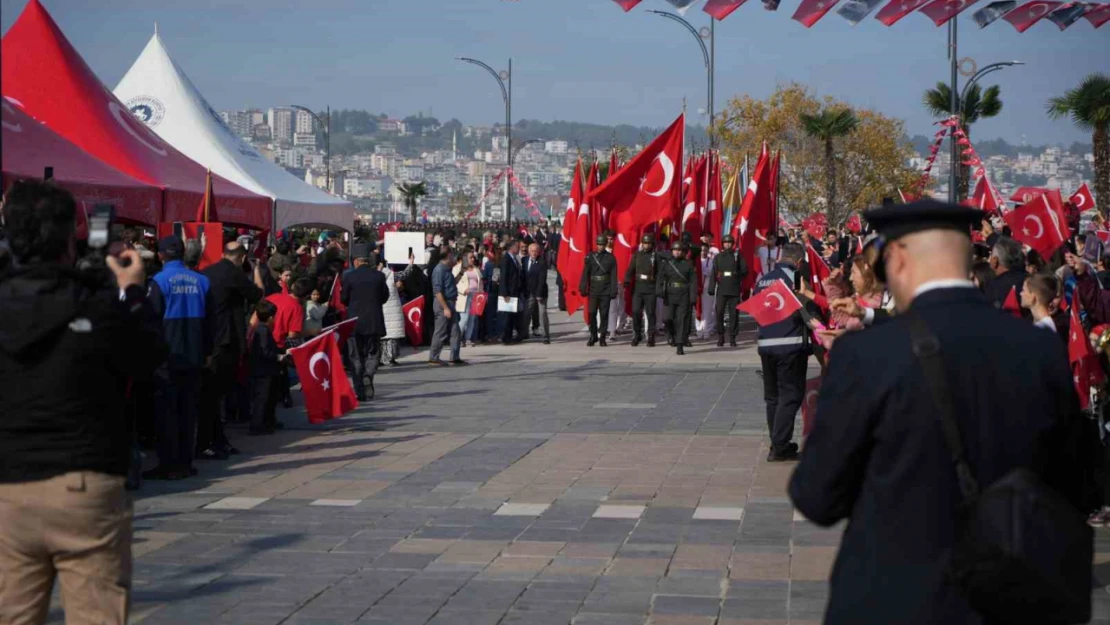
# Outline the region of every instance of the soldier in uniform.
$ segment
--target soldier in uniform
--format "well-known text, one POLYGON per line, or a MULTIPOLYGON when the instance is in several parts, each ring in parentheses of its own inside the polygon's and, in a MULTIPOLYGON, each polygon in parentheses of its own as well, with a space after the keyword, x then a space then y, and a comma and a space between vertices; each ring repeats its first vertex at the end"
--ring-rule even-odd
POLYGON ((599 322, 601 327, 600 336, 600 346, 607 347, 607 325, 611 301, 616 298, 618 280, 616 258, 606 250, 608 239, 604 234, 597 237, 597 251, 588 255, 586 259, 580 282, 580 292, 588 296, 588 309, 590 338, 587 345, 591 347, 599 341, 599 322))
MULTIPOLYGON (((956 542, 963 503, 956 469, 942 429, 937 399, 926 377, 926 366, 914 352, 910 324, 921 323, 934 338, 947 384, 947 393, 972 475, 982 489, 1018 467, 1030 469, 1081 511, 1084 497, 1082 422, 1065 350, 1057 336, 997 309, 968 280, 972 247, 968 229, 982 218, 982 211, 927 200, 868 212, 865 216, 880 235, 881 257, 875 269, 893 293, 899 314, 870 329, 845 334, 834 342, 811 433, 788 488, 794 506, 809 519, 824 527, 849 519, 831 577, 824 623, 860 625, 897 623, 975 625, 990 621, 970 607, 947 574, 948 556, 956 542)), ((1091 591, 1089 582, 1067 590, 1081 597, 1091 591)))
MULTIPOLYGON (((722 242, 724 250, 714 257, 711 270, 705 278, 709 283, 708 292, 711 296, 716 295, 716 322, 718 333, 717 347, 723 347, 725 334, 724 317, 728 312, 729 324, 728 333, 731 347, 737 347, 736 341, 739 325, 736 307, 740 302, 742 282, 748 271, 745 260, 734 247, 735 240, 732 235, 724 235, 722 242)), ((708 314, 707 310, 702 314, 708 314)))
POLYGON ((632 290, 633 338, 631 344, 634 348, 644 339, 643 316, 647 315, 647 347, 654 347, 656 330, 656 280, 660 259, 655 250, 655 241, 653 235, 645 234, 642 238, 640 249, 632 256, 624 280, 624 288, 632 290))
POLYGON ((673 324, 675 334, 673 341, 677 347, 677 355, 684 355, 684 346, 688 344, 690 329, 690 313, 692 309, 692 303, 697 296, 697 282, 694 268, 686 257, 688 250, 686 244, 676 241, 672 246, 673 258, 661 261, 655 290, 663 299, 673 324))
POLYGON ((691 298, 687 315, 689 329, 682 335, 686 337, 684 344, 687 347, 691 347, 690 335, 696 331, 696 310, 698 297, 697 293, 701 291, 700 277, 701 271, 700 259, 701 247, 700 243, 694 243, 691 232, 683 232, 681 239, 685 247, 685 257, 694 270, 696 295, 691 298))

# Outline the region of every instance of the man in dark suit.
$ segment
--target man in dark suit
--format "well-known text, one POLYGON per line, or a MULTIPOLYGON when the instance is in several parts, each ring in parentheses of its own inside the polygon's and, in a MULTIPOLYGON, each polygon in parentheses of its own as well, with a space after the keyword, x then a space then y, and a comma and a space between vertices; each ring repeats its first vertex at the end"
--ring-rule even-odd
MULTIPOLYGON (((1001 309, 1012 290, 1018 298, 1027 276, 1025 269, 1026 263, 1026 257, 1021 244, 1009 237, 1002 236, 998 238, 992 249, 989 262, 996 275, 994 279, 988 282, 984 294, 987 300, 997 308, 1001 309)), ((1021 309, 1023 318, 1031 319, 1031 315, 1027 309, 1021 309)))
MULTIPOLYGON (((541 255, 541 248, 539 244, 534 243, 529 246, 529 256, 525 260, 523 264, 524 289, 528 303, 526 319, 532 319, 534 324, 537 317, 542 327, 544 344, 550 344, 549 320, 547 311, 548 289, 547 279, 548 269, 547 264, 541 255)), ((537 328, 533 327, 533 332, 537 328)))
POLYGON ((373 379, 379 363, 380 339, 385 333, 383 305, 390 297, 384 274, 377 270, 368 244, 356 244, 351 248, 354 268, 341 276, 341 301, 347 308, 349 317, 358 319, 352 339, 354 343, 354 386, 359 402, 372 399, 375 393, 373 379), (367 390, 365 378, 369 378, 369 387, 367 390))
POLYGON ((498 295, 506 302, 511 298, 517 298, 517 312, 499 312, 503 317, 503 326, 502 343, 507 344, 518 342, 523 339, 522 325, 519 320, 522 303, 519 298, 523 296, 524 292, 522 269, 519 256, 520 248, 520 241, 513 240, 502 257, 500 265, 500 279, 498 295), (517 333, 517 338, 513 340, 514 329, 517 333))
MULTIPOLYGON (((1056 336, 993 308, 968 279, 971 250, 969 226, 982 218, 979 210, 925 201, 872 211, 866 216, 884 240, 876 273, 888 284, 901 314, 873 328, 840 336, 832 348, 811 433, 788 489, 796 509, 823 527, 849 519, 832 575, 824 623, 857 625, 903 623, 956 625, 984 623, 951 584, 945 570, 956 537, 962 497, 950 451, 942 432, 937 402, 911 344, 911 320, 921 320, 937 340, 968 462, 975 479, 984 488, 1017 467, 1029 467, 1078 507, 1082 469, 1073 435, 1079 423, 1078 405, 1065 352, 1056 336)), ((1090 588, 1068 589, 1086 595, 1090 588)))
POLYGON ((230 451, 234 451, 226 438, 220 418, 220 406, 224 396, 234 388, 240 357, 246 353, 246 329, 247 311, 257 303, 263 294, 262 269, 260 265, 254 266, 254 280, 249 279, 241 268, 246 255, 246 249, 235 240, 225 244, 223 258, 201 272, 209 279, 209 301, 213 338, 213 348, 203 372, 196 446, 198 459, 226 459, 230 451))

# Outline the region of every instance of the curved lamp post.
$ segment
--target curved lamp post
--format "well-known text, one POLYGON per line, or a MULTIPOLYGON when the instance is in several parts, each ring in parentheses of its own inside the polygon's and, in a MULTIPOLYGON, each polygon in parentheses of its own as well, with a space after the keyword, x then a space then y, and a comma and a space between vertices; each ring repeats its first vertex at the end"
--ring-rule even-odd
MULTIPOLYGON (((950 88, 951 94, 951 112, 954 116, 962 117, 960 108, 964 106, 966 101, 966 96, 971 87, 987 74, 1012 66, 1025 65, 1019 61, 1004 61, 990 64, 980 69, 972 75, 959 93, 958 100, 956 96, 957 79, 954 71, 953 76, 953 81, 950 88)), ((949 181, 949 202, 955 204, 958 200, 958 181, 957 170, 959 158, 957 140, 954 134, 951 138, 951 161, 949 181)))
MULTIPOLYGON (((507 164, 511 167, 511 135, 512 131, 511 116, 512 88, 512 59, 508 60, 508 70, 500 73, 484 62, 472 58, 462 57, 456 57, 457 60, 476 65, 483 68, 493 76, 499 85, 502 94, 505 107, 506 144, 507 164)), ((506 177, 505 186, 505 219, 510 220, 512 215, 511 202, 511 194, 509 190, 509 182, 506 177)))
POLYGON ((710 139, 711 147, 714 142, 712 131, 715 111, 714 106, 715 40, 715 21, 711 17, 709 29, 704 28, 700 31, 694 28, 689 22, 679 15, 667 12, 655 10, 648 10, 647 12, 672 20, 680 24, 690 32, 696 39, 702 52, 707 74, 707 109, 709 120, 710 139), (706 46, 705 39, 709 40, 709 47, 706 46))

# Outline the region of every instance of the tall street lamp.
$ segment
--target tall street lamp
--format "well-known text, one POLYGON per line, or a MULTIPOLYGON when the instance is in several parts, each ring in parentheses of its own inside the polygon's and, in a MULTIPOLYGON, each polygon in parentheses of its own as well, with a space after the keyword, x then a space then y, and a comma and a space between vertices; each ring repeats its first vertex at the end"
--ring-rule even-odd
MULTIPOLYGON (((498 72, 486 63, 475 59, 464 57, 456 57, 457 60, 473 64, 483 68, 493 76, 497 81, 501 90, 505 107, 506 148, 507 160, 507 166, 511 166, 511 134, 512 130, 511 114, 512 92, 512 59, 508 59, 508 67, 506 71, 498 72)), ((505 199, 505 219, 510 220, 512 215, 511 204, 511 197, 508 177, 506 177, 504 191, 505 199)))
POLYGON ((674 21, 684 26, 696 39, 702 52, 707 74, 707 109, 709 120, 709 126, 710 146, 714 146, 715 140, 712 132, 715 114, 714 103, 715 45, 715 20, 710 19, 710 27, 697 30, 689 22, 679 15, 667 12, 655 10, 648 10, 648 12, 674 21), (706 46, 705 40, 709 40, 709 47, 706 46))
POLYGON ((317 114, 310 109, 306 107, 298 105, 290 105, 291 108, 305 112, 312 116, 317 123, 324 127, 325 135, 326 169, 326 186, 329 193, 331 192, 330 161, 331 154, 330 145, 330 105, 328 105, 326 115, 326 121, 321 119, 317 114))

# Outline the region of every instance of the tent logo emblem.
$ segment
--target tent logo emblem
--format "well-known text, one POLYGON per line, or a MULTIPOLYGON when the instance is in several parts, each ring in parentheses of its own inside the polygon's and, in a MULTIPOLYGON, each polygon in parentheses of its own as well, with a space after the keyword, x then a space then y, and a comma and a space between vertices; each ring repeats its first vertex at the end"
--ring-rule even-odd
POLYGON ((158 99, 147 96, 138 96, 127 101, 126 105, 132 114, 150 128, 155 128, 160 124, 164 117, 165 111, 165 107, 158 99))

